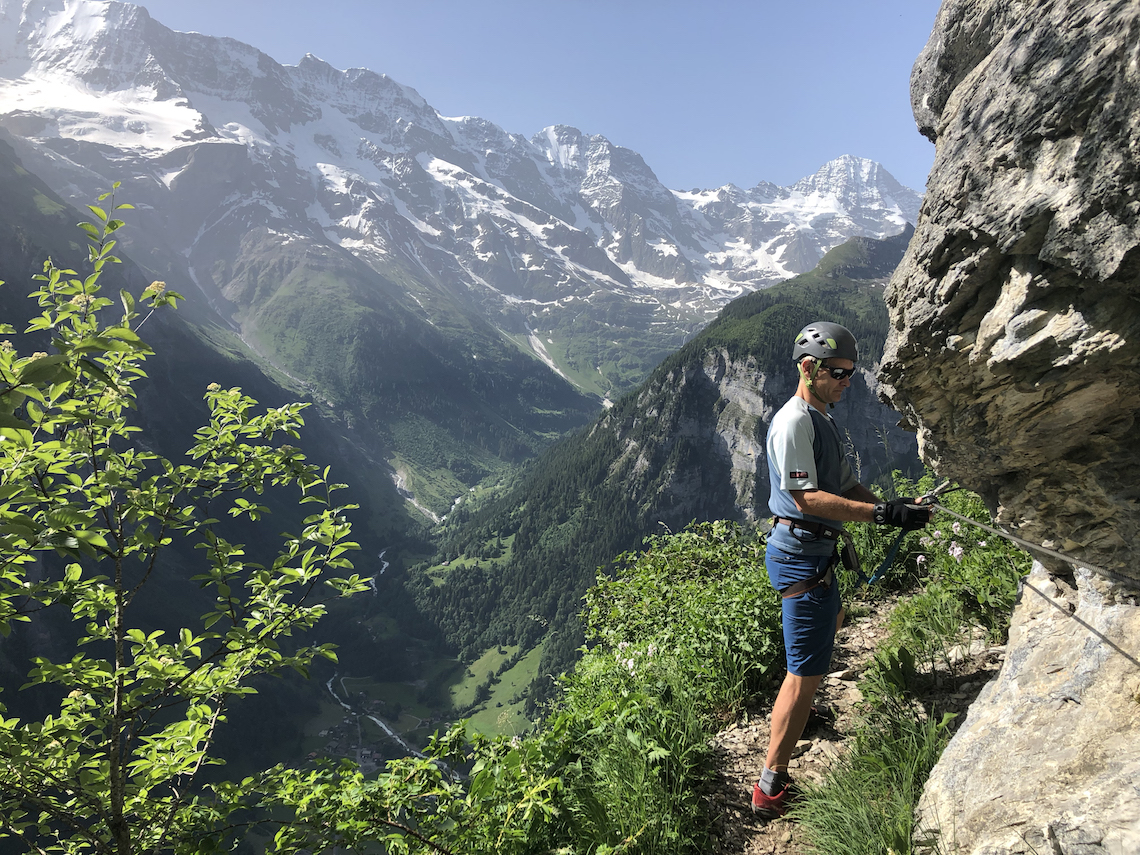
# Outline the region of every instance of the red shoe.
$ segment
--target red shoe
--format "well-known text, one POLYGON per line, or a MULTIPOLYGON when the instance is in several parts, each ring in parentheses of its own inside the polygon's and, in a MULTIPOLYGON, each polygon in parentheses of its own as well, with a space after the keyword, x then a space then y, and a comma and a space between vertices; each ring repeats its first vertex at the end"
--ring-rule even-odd
POLYGON ((759 782, 754 785, 751 804, 753 813, 764 819, 775 819, 784 816, 791 802, 795 799, 796 793, 790 780, 788 781, 781 790, 772 796, 767 795, 760 787, 759 782))

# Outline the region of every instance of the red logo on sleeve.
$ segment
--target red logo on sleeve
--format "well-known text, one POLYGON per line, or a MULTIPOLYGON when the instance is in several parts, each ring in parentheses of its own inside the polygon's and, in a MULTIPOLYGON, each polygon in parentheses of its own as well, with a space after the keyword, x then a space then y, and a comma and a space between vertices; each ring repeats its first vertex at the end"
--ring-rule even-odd
POLYGON ((789 473, 789 477, 795 479, 805 479, 808 477, 808 473, 805 471, 796 470, 798 471, 792 471, 789 473))

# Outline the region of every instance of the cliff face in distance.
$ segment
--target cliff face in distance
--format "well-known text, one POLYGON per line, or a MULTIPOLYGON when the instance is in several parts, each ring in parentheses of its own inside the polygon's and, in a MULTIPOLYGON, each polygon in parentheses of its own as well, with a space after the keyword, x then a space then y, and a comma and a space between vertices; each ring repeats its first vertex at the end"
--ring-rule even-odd
POLYGON ((916 234, 887 291, 891 325, 881 376, 884 396, 917 429, 922 457, 939 472, 983 494, 1006 529, 1111 571, 1111 578, 1056 563, 1036 567, 1014 616, 1008 660, 1002 674, 979 698, 926 788, 923 821, 943 839, 943 851, 978 853, 1034 852, 1131 853, 1140 851, 1140 610, 1136 606, 1140 572, 1140 274, 1140 6, 1133 0, 946 0, 912 75, 912 102, 919 129, 938 146, 916 234))

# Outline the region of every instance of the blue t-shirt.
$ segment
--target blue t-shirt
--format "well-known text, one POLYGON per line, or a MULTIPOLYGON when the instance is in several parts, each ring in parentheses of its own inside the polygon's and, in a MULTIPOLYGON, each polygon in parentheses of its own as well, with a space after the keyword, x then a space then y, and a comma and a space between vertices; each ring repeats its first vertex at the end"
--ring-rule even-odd
MULTIPOLYGON (((793 397, 774 416, 768 430, 766 446, 770 484, 769 510, 774 516, 818 522, 833 528, 840 528, 843 522, 805 514, 798 510, 790 490, 820 490, 841 496, 858 484, 846 455, 838 429, 831 417, 819 411, 803 398, 793 397)), ((802 531, 797 532, 803 539, 793 536, 788 526, 776 524, 769 536, 769 542, 785 552, 808 555, 827 555, 834 549, 835 541, 830 539, 817 539, 802 531)))

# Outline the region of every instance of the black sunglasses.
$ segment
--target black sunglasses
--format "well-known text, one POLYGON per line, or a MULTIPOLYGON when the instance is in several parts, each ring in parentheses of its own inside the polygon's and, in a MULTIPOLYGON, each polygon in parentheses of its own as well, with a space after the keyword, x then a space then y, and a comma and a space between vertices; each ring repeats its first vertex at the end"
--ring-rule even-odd
POLYGON ((833 379, 840 380, 851 377, 855 372, 856 368, 845 368, 833 367, 822 364, 820 366, 821 370, 828 372, 833 379))

